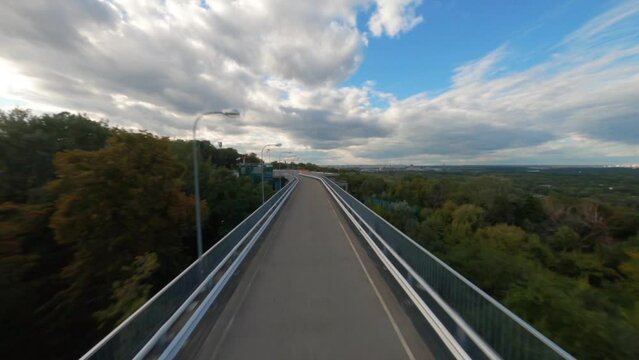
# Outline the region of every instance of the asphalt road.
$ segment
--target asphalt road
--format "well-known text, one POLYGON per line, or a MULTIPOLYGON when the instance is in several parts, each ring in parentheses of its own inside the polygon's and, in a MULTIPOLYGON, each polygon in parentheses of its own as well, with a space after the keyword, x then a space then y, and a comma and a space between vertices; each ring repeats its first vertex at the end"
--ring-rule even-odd
POLYGON ((399 304, 340 213, 319 181, 303 177, 244 273, 225 307, 211 319, 200 325, 179 356, 184 359, 423 359, 433 358, 399 304))

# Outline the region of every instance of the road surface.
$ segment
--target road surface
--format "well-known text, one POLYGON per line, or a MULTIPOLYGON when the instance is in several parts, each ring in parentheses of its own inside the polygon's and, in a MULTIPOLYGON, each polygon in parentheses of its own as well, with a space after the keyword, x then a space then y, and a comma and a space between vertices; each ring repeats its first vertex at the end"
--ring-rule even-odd
POLYGON ((319 181, 300 176, 300 182, 244 272, 226 305, 213 316, 205 317, 178 357, 184 359, 402 359, 428 359, 433 357, 417 333, 411 322, 348 225, 346 220, 319 181))

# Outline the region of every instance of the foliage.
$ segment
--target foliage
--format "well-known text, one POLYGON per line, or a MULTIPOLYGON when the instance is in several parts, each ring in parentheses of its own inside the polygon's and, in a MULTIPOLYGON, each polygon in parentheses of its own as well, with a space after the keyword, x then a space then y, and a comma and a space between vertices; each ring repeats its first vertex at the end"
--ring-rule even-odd
POLYGON ((402 173, 368 174, 344 171, 339 174, 348 184, 349 190, 385 218, 483 289, 580 359, 618 359, 639 358, 639 345, 633 340, 639 338, 639 183, 636 172, 611 169, 582 169, 588 176, 582 176, 582 170, 550 169, 544 174, 501 168, 483 170, 461 168, 445 173, 412 174, 402 173), (392 206, 386 204, 405 204, 411 207, 392 206))
MULTIPOLYGON (((159 138, 148 133, 136 133, 108 127, 105 122, 95 122, 82 115, 63 113, 36 116, 25 110, 17 109, 7 113, 0 112, 0 287, 3 295, 0 299, 0 350, 4 358, 68 359, 77 358, 175 276, 195 257, 192 142, 159 138)), ((218 149, 206 141, 198 141, 204 236, 208 248, 261 204, 261 189, 247 178, 238 178, 233 171, 241 155, 234 149, 218 149)))
POLYGON ((182 192, 179 178, 184 169, 169 150, 169 140, 159 139, 147 133, 130 133, 116 130, 105 147, 96 151, 77 150, 57 153, 54 159, 57 177, 47 188, 57 197, 55 204, 56 209, 50 221, 57 242, 70 248, 73 254, 71 262, 62 269, 61 278, 66 286, 52 300, 47 306, 52 323, 64 322, 64 318, 72 316, 79 302, 91 316, 104 321, 97 324, 99 328, 108 328, 115 323, 106 314, 112 313, 109 302, 114 297, 113 290, 123 278, 122 268, 133 262, 135 258, 149 252, 155 252, 163 270, 153 279, 155 284, 163 283, 187 263, 179 240, 190 231, 194 200, 182 192))
POLYGON ((0 301, 0 346, 2 354, 18 354, 28 358, 55 357, 54 353, 46 355, 48 349, 53 353, 55 346, 47 346, 43 343, 53 344, 57 341, 53 335, 46 333, 39 308, 60 290, 59 272, 70 257, 68 249, 55 243, 49 224, 49 219, 54 210, 53 197, 46 189, 46 183, 54 178, 53 158, 56 152, 74 149, 94 150, 103 147, 111 132, 104 122, 95 122, 82 115, 63 113, 34 116, 27 110, 16 109, 9 112, 0 112, 0 286, 3 295, 0 301), (31 346, 34 338, 46 340, 39 346, 31 346))
POLYGON ((105 309, 97 311, 95 315, 100 327, 104 327, 106 324, 119 323, 123 321, 148 300, 152 287, 149 281, 151 277, 159 267, 158 256, 154 253, 146 253, 135 257, 132 264, 127 266, 122 266, 122 271, 121 280, 115 281, 112 286, 113 294, 111 298, 114 301, 105 309))
POLYGON ((37 195, 36 191, 53 177, 54 171, 52 161, 54 154, 61 151, 73 149, 95 150, 104 146, 106 140, 110 135, 110 130, 104 122, 95 122, 90 120, 85 116, 64 112, 53 115, 33 116, 30 112, 25 110, 16 109, 7 113, 0 111, 0 169, 2 176, 0 183, 0 201, 13 201, 24 202, 30 198, 37 195))
POLYGON ((288 164, 288 168, 291 168, 299 170, 304 170, 316 172, 332 172, 336 173, 337 171, 336 169, 328 167, 326 167, 314 164, 309 162, 305 163, 296 163, 292 162, 288 164))
MULTIPOLYGON (((216 155, 223 150, 228 154, 233 154, 226 159, 233 158, 236 164, 240 157, 234 149, 215 149, 209 142, 198 142, 199 156, 198 168, 201 198, 207 202, 209 216, 203 223, 203 231, 205 235, 205 241, 209 239, 208 247, 224 235, 253 211, 261 202, 261 192, 259 186, 252 183, 250 177, 237 177, 235 173, 227 167, 228 163, 222 161, 223 157, 216 155)), ((192 143, 183 141, 172 141, 171 150, 185 169, 181 176, 184 189, 190 194, 194 193, 192 143)), ((195 239, 187 239, 186 247, 191 254, 196 254, 195 239)), ((273 192, 272 188, 268 187, 265 192, 265 196, 270 196, 273 192)))

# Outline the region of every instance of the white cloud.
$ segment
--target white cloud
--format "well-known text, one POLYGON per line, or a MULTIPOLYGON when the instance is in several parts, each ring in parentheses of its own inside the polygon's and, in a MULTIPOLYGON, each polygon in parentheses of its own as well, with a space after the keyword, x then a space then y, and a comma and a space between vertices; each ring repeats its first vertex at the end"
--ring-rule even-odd
POLYGON ((193 116, 200 111, 224 108, 243 108, 243 117, 234 120, 208 119, 201 124, 201 136, 247 151, 257 151, 266 139, 283 142, 305 160, 327 163, 376 163, 382 161, 423 163, 522 162, 611 162, 639 156, 639 34, 636 2, 627 2, 599 16, 565 38, 548 60, 522 71, 503 72, 505 62, 516 62, 517 55, 504 46, 459 67, 452 76, 453 87, 434 97, 422 92, 402 101, 377 91, 372 81, 360 87, 340 86, 361 64, 367 39, 357 26, 357 12, 376 4, 369 25, 372 35, 393 37, 412 28, 422 20, 414 11, 419 1, 326 0, 322 5, 294 0, 234 1, 209 1, 209 9, 198 6, 198 2, 161 2, 136 0, 68 1, 62 6, 45 0, 15 1, 0 4, 0 108, 16 104, 46 111, 66 109, 109 118, 114 125, 147 129, 168 136, 188 136, 193 116), (389 104, 379 108, 378 100, 389 104))
POLYGON ((398 162, 429 163, 471 163, 483 162, 518 163, 610 163, 639 158, 639 89, 639 11, 633 11, 637 3, 623 3, 570 34, 548 60, 524 70, 507 73, 503 71, 505 61, 516 62, 516 54, 510 54, 507 46, 502 46, 483 57, 460 66, 453 74, 453 87, 433 98, 423 93, 395 103, 381 115, 386 128, 394 129, 392 136, 363 145, 350 148, 351 153, 362 162, 371 162, 370 159, 388 159, 398 162))
POLYGON ((386 34, 392 38, 403 32, 407 32, 422 22, 423 18, 416 14, 416 8, 421 4, 421 0, 376 0, 376 9, 369 21, 369 29, 374 36, 380 36, 386 34))
POLYGON ((638 26, 635 18, 639 13, 639 2, 631 0, 623 2, 589 21, 580 28, 567 36, 561 44, 563 45, 574 44, 581 46, 587 45, 589 47, 606 43, 610 46, 612 42, 617 42, 626 41, 633 38, 636 39, 639 34, 637 34, 638 26))
POLYGON ((21 73, 17 66, 10 62, 0 59, 0 94, 20 94, 33 88, 33 80, 21 74, 21 73))
POLYGON ((459 87, 479 82, 485 79, 490 73, 490 72, 495 70, 495 66, 505 57, 505 47, 503 46, 482 57, 481 59, 469 62, 457 68, 453 77, 453 82, 455 87, 459 87))
POLYGON ((278 79, 306 86, 331 86, 343 80, 355 70, 361 61, 364 38, 357 28, 354 15, 359 2, 333 1, 320 8, 295 1, 268 0, 263 2, 245 1, 228 2, 222 1, 211 2, 210 9, 201 8, 196 1, 184 2, 129 1, 123 0, 89 2, 80 0, 65 2, 64 7, 46 0, 24 2, 14 1, 0 5, 0 52, 4 69, 13 75, 4 79, 0 97, 38 108, 54 105, 74 111, 84 111, 109 117, 113 123, 143 127, 170 135, 178 135, 189 127, 190 117, 203 109, 236 107, 264 113, 277 111, 285 91, 270 86, 270 79, 278 79), (17 86, 25 79, 35 79, 30 86, 17 86))

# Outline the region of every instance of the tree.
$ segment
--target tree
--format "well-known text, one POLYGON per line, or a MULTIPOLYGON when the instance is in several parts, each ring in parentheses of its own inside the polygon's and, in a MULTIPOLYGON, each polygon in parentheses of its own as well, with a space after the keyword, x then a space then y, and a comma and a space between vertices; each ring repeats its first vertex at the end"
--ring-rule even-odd
MULTIPOLYGON (((588 170, 588 176, 575 176, 572 170, 558 170, 536 175, 523 174, 517 169, 512 177, 499 176, 463 175, 464 170, 457 170, 455 174, 430 174, 428 179, 423 175, 342 173, 354 194, 360 195, 361 186, 369 177, 385 180, 384 203, 389 204, 405 202, 418 208, 420 221, 416 226, 406 219, 411 218, 375 201, 366 201, 369 206, 485 291, 500 301, 578 358, 591 359, 608 358, 612 359, 639 358, 639 300, 639 236, 637 229, 639 218, 639 183, 635 170, 621 176, 608 176, 607 172, 623 170, 588 170), (442 188, 440 206, 429 200, 437 184, 442 188), (602 183, 623 191, 609 192, 602 183)), ((473 311, 460 315, 472 322, 482 315, 473 311)), ((508 170, 498 169, 503 174, 508 170)))
POLYGON ((29 358, 56 357, 49 345, 56 343, 58 333, 45 333, 41 313, 38 309, 61 288, 59 273, 70 257, 67 247, 56 244, 49 224, 54 208, 55 195, 46 190, 46 183, 55 177, 52 161, 56 152, 73 149, 95 150, 104 146, 106 140, 111 134, 105 123, 92 121, 83 115, 66 113, 50 114, 36 116, 27 110, 15 109, 9 112, 0 112, 0 287, 3 294, 0 307, 0 321, 3 325, 0 347, 9 358, 14 354, 29 358), (34 337, 40 339, 38 346, 32 346, 34 337), (22 329, 18 333, 12 329, 22 329))
POLYGON ((484 175, 469 179, 461 188, 459 197, 464 202, 468 202, 480 206, 486 210, 486 220, 490 223, 495 224, 500 223, 515 224, 515 215, 520 194, 516 193, 511 180, 506 178, 484 175))
POLYGON ((54 175, 52 160, 56 152, 72 149, 95 150, 103 147, 107 138, 112 134, 104 122, 95 122, 82 115, 64 112, 53 115, 34 116, 28 111, 16 109, 7 113, 0 111, 0 170, 3 174, 0 178, 0 201, 9 201, 24 202, 38 194, 34 190, 46 184, 54 175))
MULTIPOLYGON (((0 291, 0 351, 4 358, 75 359, 147 300, 152 294, 182 271, 195 256, 195 244, 193 210, 192 142, 161 139, 146 133, 134 133, 108 128, 104 122, 94 122, 84 116, 65 113, 35 116, 28 111, 18 109, 7 113, 0 111, 0 291)), ((205 239, 212 244, 241 221, 261 203, 261 189, 247 178, 239 178, 231 171, 239 157, 234 149, 217 149, 207 142, 199 142, 201 186, 203 198, 205 239)))
MULTIPOLYGON (((201 199, 205 200, 209 216, 203 220, 204 244, 205 248, 210 247, 261 204, 261 192, 259 184, 253 184, 249 177, 239 177, 223 163, 216 163, 210 159, 214 152, 230 150, 227 154, 238 154, 234 149, 217 149, 204 147, 207 142, 203 142, 200 149, 202 150, 198 168, 201 199)), ((172 141, 170 147, 172 152, 185 169, 181 177, 184 190, 187 194, 194 194, 192 143, 184 141, 172 141)), ((187 237, 184 245, 188 254, 196 255, 195 238, 187 237)), ((268 198, 274 192, 269 185, 265 190, 265 194, 268 198)), ((228 156, 229 161, 232 156, 228 156)))
MULTIPOLYGON (((126 283, 126 273, 121 270, 133 263, 137 257, 152 252, 156 254, 160 267, 154 271, 152 284, 156 285, 164 283, 186 264, 187 257, 183 253, 180 239, 193 230, 193 199, 182 192, 180 178, 184 169, 169 150, 169 140, 157 138, 147 133, 130 133, 117 130, 105 148, 95 151, 69 151, 56 154, 54 164, 58 178, 49 184, 49 189, 58 195, 55 213, 50 221, 57 241, 72 248, 73 260, 62 270, 62 278, 68 286, 49 303, 52 319, 83 328, 94 326, 90 317, 99 320, 104 328, 111 326, 123 312, 112 308, 122 299, 118 293, 114 293, 114 285, 126 283), (76 322, 69 319, 77 316, 81 318, 76 322), (90 315, 88 319, 80 317, 84 313, 90 315)), ((137 292, 143 296, 149 293, 143 289, 137 292)), ((140 303, 127 298, 126 303, 140 303)), ((86 339, 89 343, 94 339, 86 339)))
POLYGON ((559 277, 546 272, 537 272, 527 283, 518 285, 511 290, 505 300, 505 305, 512 309, 538 329, 547 334, 552 334, 552 338, 568 351, 580 359, 630 359, 639 357, 639 345, 636 341, 639 336, 639 329, 620 319, 623 315, 613 309, 601 292, 591 289, 587 283, 559 277))
POLYGON ((553 249, 561 251, 568 251, 579 250, 581 247, 581 239, 579 235, 571 228, 562 224, 558 229, 552 237, 550 237, 550 244, 553 249))
POLYGON ((41 235, 48 235, 47 222, 49 209, 38 205, 28 205, 5 202, 0 204, 0 288, 2 295, 0 299, 0 348, 3 354, 22 354, 28 357, 37 356, 28 348, 24 348, 27 344, 22 334, 27 333, 31 336, 41 335, 37 330, 37 316, 33 311, 40 306, 39 297, 47 295, 46 287, 51 287, 54 283, 55 273, 42 274, 41 278, 34 275, 42 273, 40 265, 41 257, 36 251, 28 251, 27 247, 35 245, 42 246, 42 244, 34 244, 41 235))
POLYGON ((524 245, 528 238, 528 237, 524 230, 516 226, 501 224, 483 228, 478 230, 475 237, 475 240, 485 246, 488 246, 508 252, 514 253, 523 248, 524 245))
POLYGON ((639 213, 630 208, 624 207, 619 207, 614 209, 611 215, 607 220, 609 226, 610 234, 617 239, 622 240, 626 239, 634 235, 639 234, 639 213))
MULTIPOLYGON (((203 162, 207 162, 219 167, 234 168, 239 161, 240 155, 234 148, 217 148, 207 140, 198 140, 197 144, 200 151, 200 158, 203 162)), ((190 147, 192 143, 190 142, 186 142, 190 147)))
POLYGON ((577 211, 581 218, 583 224, 588 230, 588 232, 584 238, 588 245, 590 250, 594 249, 595 245, 600 244, 604 244, 608 245, 612 243, 612 239, 609 234, 608 227, 606 220, 607 215, 607 209, 603 208, 599 203, 591 201, 582 201, 577 208, 577 211))
POLYGON ((151 277, 159 267, 158 258, 155 253, 147 253, 140 256, 135 256, 131 265, 126 265, 122 267, 122 271, 121 280, 117 280, 112 284, 113 292, 111 297, 112 303, 105 309, 96 312, 95 316, 101 328, 108 324, 116 323, 120 323, 132 314, 137 309, 144 304, 149 297, 152 287, 150 280, 151 277))
POLYGON ((485 215, 485 211, 481 207, 470 204, 464 204, 459 207, 453 212, 452 219, 450 240, 454 243, 457 243, 472 236, 472 235, 482 223, 485 215))
POLYGON ((497 299, 503 298, 510 290, 514 286, 518 284, 525 284, 527 280, 536 270, 535 263, 522 254, 509 252, 498 246, 496 242, 482 242, 469 239, 449 248, 444 257, 445 261, 482 289, 497 299))
POLYGON ((386 183, 383 179, 375 177, 367 177, 362 183, 360 187, 360 193, 362 197, 366 197, 377 196, 382 195, 386 187, 386 183))
MULTIPOLYGON (((202 198, 205 199, 208 207, 209 216, 205 223, 205 231, 210 246, 219 240, 237 224, 243 220, 256 208, 261 204, 261 197, 260 184, 253 184, 252 180, 248 177, 238 177, 231 171, 225 168, 211 168, 204 171, 207 175, 202 182, 202 198)), ((273 194, 273 190, 270 185, 265 189, 267 198, 273 194)))
POLYGON ((435 237, 433 240, 437 240, 448 241, 447 236, 450 232, 450 228, 452 220, 453 214, 457 206, 456 204, 451 201, 447 201, 442 208, 435 211, 424 221, 435 237))

